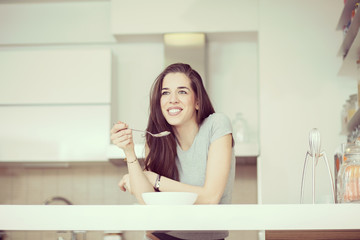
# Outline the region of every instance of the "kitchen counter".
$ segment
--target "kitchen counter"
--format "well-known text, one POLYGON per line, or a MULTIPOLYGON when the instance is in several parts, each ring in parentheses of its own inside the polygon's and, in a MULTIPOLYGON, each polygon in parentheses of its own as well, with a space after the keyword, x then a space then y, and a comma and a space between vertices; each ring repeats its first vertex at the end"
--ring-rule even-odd
POLYGON ((278 204, 270 205, 243 204, 239 205, 185 205, 179 206, 111 205, 0 205, 0 229, 7 230, 124 230, 279 230, 348 229, 360 229, 360 204, 278 204))

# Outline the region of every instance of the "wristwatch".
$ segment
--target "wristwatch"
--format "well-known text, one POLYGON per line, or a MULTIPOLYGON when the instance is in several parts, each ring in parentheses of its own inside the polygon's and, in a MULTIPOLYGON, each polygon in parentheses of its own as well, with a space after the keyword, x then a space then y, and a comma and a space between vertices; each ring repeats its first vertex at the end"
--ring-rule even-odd
POLYGON ((159 174, 158 173, 157 178, 154 185, 154 189, 156 192, 160 192, 159 187, 160 189, 160 181, 161 175, 159 174))

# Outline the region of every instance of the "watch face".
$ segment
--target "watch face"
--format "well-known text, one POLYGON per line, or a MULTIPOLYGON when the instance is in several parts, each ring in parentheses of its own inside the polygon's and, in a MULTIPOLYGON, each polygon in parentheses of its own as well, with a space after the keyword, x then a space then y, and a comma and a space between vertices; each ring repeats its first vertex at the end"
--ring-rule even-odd
POLYGON ((159 173, 155 182, 155 186, 154 187, 155 191, 159 191, 160 184, 160 180, 161 176, 159 173))

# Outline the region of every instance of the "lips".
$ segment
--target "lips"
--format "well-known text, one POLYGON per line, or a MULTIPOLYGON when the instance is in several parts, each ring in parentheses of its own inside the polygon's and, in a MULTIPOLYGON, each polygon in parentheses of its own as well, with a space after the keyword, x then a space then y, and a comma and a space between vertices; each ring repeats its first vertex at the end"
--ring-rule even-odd
POLYGON ((168 109, 167 110, 170 116, 175 116, 179 114, 180 114, 183 109, 179 107, 172 107, 168 109))

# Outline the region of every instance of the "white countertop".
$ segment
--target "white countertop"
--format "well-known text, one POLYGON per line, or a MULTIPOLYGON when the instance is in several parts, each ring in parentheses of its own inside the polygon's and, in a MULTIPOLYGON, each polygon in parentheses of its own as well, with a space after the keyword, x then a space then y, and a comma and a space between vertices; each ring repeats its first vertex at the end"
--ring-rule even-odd
POLYGON ((132 230, 290 230, 313 229, 360 229, 360 204, 291 204, 287 205, 281 204, 268 205, 246 204, 239 205, 198 205, 166 206, 124 205, 73 205, 69 206, 59 205, 0 205, 0 229, 7 230, 132 230))

